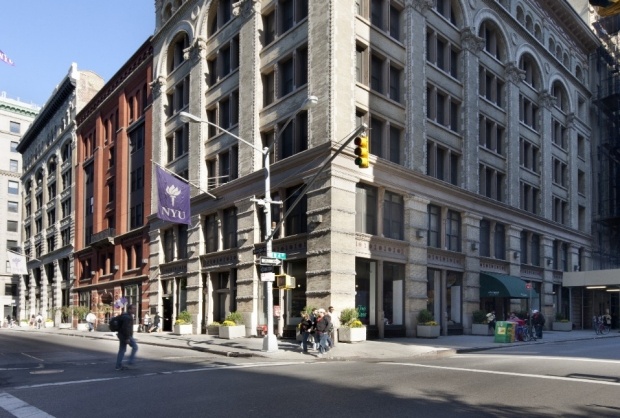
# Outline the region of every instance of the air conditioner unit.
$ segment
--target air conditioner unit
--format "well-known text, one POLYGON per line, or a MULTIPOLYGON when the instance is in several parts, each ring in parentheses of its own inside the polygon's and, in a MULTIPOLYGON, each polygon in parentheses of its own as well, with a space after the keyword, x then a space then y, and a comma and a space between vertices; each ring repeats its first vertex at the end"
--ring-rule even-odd
POLYGON ((285 274, 275 275, 276 283, 276 287, 280 289, 293 289, 297 286, 296 285, 295 277, 285 274))
POLYGON ((119 269, 119 265, 114 265, 113 269, 114 271, 118 271, 119 269))
POLYGON ((147 264, 148 263, 148 259, 147 258, 143 258, 145 259, 142 259, 142 264, 147 264))

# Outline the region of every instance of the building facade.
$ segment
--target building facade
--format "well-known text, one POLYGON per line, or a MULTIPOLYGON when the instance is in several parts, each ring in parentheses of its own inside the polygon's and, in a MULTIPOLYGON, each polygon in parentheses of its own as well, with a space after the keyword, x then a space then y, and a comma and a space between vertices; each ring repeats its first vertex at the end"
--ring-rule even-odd
POLYGON ((18 317, 24 319, 39 313, 54 320, 57 325, 61 320, 61 306, 71 306, 71 289, 75 279, 73 271, 74 230, 75 222, 74 214, 75 200, 74 194, 76 129, 75 116, 103 85, 103 79, 91 71, 79 70, 74 62, 17 145, 17 151, 23 155, 23 172, 21 177, 23 205, 22 214, 23 227, 22 232, 24 252, 27 258, 28 276, 21 277, 18 286, 18 317))
POLYGON ((156 29, 154 37, 153 160, 193 183, 192 222, 188 229, 152 218, 150 248, 152 305, 163 310, 170 323, 182 309, 192 313, 196 333, 233 311, 243 312, 248 336, 267 320, 265 291, 256 257, 264 250, 265 222, 259 200, 264 194, 263 147, 273 146, 271 156, 271 196, 284 204, 271 206, 273 223, 283 222, 274 237, 273 250, 287 254, 281 270, 297 278, 295 290, 273 291, 283 331, 295 325, 304 306, 358 307, 370 335, 415 335, 416 313, 429 308, 445 333, 469 332, 474 309, 496 310, 500 319, 511 310, 541 309, 547 315, 569 310, 569 299, 561 287, 564 272, 590 269, 592 244, 591 105, 593 75, 588 58, 601 43, 568 2, 423 0, 295 1, 156 1, 156 29), (352 146, 340 153, 314 181, 320 166, 361 123, 368 124, 371 168, 359 170, 353 163, 352 146), (308 95, 318 96, 319 105, 309 110, 298 110, 308 95), (211 123, 188 124, 180 114, 185 111, 211 123))
POLYGON ((76 278, 73 289, 73 306, 84 306, 98 315, 101 321, 114 314, 115 304, 120 309, 119 299, 125 298, 126 303, 136 304, 136 318, 139 322, 148 309, 150 299, 148 255, 149 233, 147 221, 151 205, 151 126, 152 45, 148 39, 77 115, 77 163, 75 173, 75 225, 74 270, 76 278))
POLYGON ((17 149, 20 139, 38 113, 40 108, 35 105, 9 98, 3 91, 0 95, 0 146, 4 150, 0 154, 0 200, 4 208, 0 213, 0 302, 2 318, 0 325, 8 315, 15 317, 17 313, 18 283, 18 277, 12 273, 7 255, 7 250, 22 254, 21 224, 22 202, 20 178, 22 170, 22 158, 17 149))

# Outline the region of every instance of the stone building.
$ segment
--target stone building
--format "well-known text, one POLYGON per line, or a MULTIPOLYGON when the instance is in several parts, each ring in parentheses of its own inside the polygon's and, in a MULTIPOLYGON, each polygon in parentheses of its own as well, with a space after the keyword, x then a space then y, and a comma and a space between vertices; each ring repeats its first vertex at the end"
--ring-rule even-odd
POLYGON ((271 146, 271 198, 284 204, 271 206, 272 222, 283 222, 273 239, 273 250, 287 255, 281 270, 296 278, 295 290, 273 291, 284 334, 299 321, 299 312, 306 306, 358 307, 370 336, 415 336, 418 311, 430 309, 444 334, 470 332, 474 309, 496 310, 500 319, 511 310, 541 309, 547 316, 569 307, 568 295, 561 288, 564 272, 590 269, 592 201, 591 152, 592 121, 590 114, 592 72, 588 58, 601 43, 567 1, 450 0, 258 1, 157 0, 154 41, 153 160, 189 180, 192 185, 192 223, 188 228, 151 218, 150 252, 151 306, 162 309, 169 325, 182 309, 192 313, 195 333, 234 310, 243 313, 248 336, 267 320, 265 285, 261 280, 256 255, 264 251, 265 224, 261 201, 265 194, 262 148, 271 146), (362 123, 369 125, 370 168, 356 168, 350 145, 323 169, 319 168, 362 123), (317 107, 299 110, 309 94, 319 98, 317 107), (180 114, 185 111, 207 122, 189 125, 180 114))
POLYGON ((90 100, 103 85, 103 79, 92 71, 78 70, 77 65, 73 63, 18 144, 17 151, 23 155, 23 172, 21 177, 23 204, 22 215, 24 252, 28 260, 27 267, 29 274, 19 279, 18 316, 23 319, 39 313, 55 320, 57 325, 61 320, 60 307, 71 305, 71 290, 75 279, 73 269, 74 212, 75 204, 74 191, 75 167, 76 115, 90 100))
POLYGON ((0 213, 0 306, 2 306, 0 324, 2 324, 7 315, 16 316, 17 312, 18 282, 18 276, 12 273, 7 256, 7 250, 22 254, 21 225, 22 201, 20 179, 22 168, 22 157, 17 151, 18 144, 22 136, 38 113, 40 108, 38 106, 7 97, 4 91, 0 95, 0 146, 3 151, 0 155, 0 200, 4 206, 0 213))

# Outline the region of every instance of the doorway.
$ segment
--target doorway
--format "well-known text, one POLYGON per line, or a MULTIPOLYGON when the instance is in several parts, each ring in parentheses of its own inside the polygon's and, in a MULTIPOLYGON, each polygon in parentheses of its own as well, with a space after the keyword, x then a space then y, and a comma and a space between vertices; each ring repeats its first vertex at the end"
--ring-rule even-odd
POLYGON ((164 296, 162 301, 163 303, 163 321, 162 330, 165 331, 171 332, 172 330, 173 305, 173 300, 171 296, 167 295, 164 296))

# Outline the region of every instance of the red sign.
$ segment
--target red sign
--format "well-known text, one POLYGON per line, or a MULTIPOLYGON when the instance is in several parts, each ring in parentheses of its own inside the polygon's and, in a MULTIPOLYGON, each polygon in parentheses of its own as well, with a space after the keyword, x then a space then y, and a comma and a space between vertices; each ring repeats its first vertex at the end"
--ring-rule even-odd
POLYGON ((530 283, 526 283, 526 289, 532 289, 532 284, 530 283))

